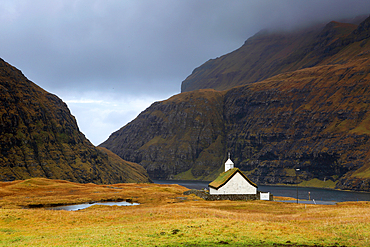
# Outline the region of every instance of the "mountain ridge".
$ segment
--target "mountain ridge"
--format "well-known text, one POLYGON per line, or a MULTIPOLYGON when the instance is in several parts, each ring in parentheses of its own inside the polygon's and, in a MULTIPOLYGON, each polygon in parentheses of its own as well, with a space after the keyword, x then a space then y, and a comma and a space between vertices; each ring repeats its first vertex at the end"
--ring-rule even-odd
POLYGON ((259 32, 250 38, 239 48, 232 52, 215 59, 211 59, 193 71, 181 84, 181 92, 210 88, 217 90, 224 90, 229 89, 235 86, 244 85, 266 79, 277 74, 313 66, 317 65, 325 59, 325 57, 334 55, 343 45, 347 45, 351 42, 353 38, 349 37, 355 30, 359 30, 354 35, 356 38, 365 37, 367 25, 366 19, 358 25, 349 23, 343 23, 332 21, 325 25, 319 24, 290 32, 286 31, 282 32, 264 30, 259 32))
POLYGON ((243 46, 235 51, 207 62, 196 69, 182 84, 183 93, 172 97, 168 100, 154 103, 134 120, 111 135, 101 146, 105 147, 123 158, 143 165, 153 179, 194 179, 211 180, 219 174, 226 159, 226 153, 230 151, 237 167, 244 171, 251 180, 259 184, 293 184, 300 183, 312 186, 319 184, 333 188, 366 191, 370 191, 370 145, 369 141, 370 131, 368 125, 370 120, 369 101, 370 44, 368 35, 370 18, 357 25, 335 22, 331 22, 321 28, 306 29, 300 38, 297 32, 289 35, 260 33, 247 40, 243 46), (301 170, 296 172, 298 166, 301 170))

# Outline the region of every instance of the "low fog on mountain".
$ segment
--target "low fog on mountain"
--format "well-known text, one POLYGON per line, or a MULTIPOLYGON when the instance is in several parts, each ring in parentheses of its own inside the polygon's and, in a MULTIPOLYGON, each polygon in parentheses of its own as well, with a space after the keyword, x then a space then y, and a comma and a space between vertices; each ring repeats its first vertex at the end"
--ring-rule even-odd
POLYGON ((247 39, 262 29, 279 29, 287 30, 310 23, 323 23, 367 14, 370 7, 370 1, 346 1, 340 0, 316 1, 290 1, 286 0, 274 1, 195 1, 88 1, 63 0, 53 1, 17 1, 5 0, 0 2, 0 20, 7 24, 0 27, 1 57, 14 66, 21 69, 25 76, 46 90, 59 96, 66 102, 77 120, 80 129, 93 144, 97 145, 107 139, 110 134, 132 120, 143 110, 155 101, 162 100, 180 92, 181 82, 196 68, 211 58, 215 58, 239 48, 247 39))

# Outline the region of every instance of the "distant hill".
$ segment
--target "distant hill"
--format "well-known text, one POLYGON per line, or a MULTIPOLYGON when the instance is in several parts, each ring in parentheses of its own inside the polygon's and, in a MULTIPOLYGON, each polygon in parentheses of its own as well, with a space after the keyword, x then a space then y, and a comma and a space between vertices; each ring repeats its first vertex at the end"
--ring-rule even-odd
POLYGON ((79 130, 75 119, 71 114, 65 103, 56 96, 45 91, 26 78, 19 70, 0 59, 0 168, 0 181, 7 181, 39 177, 68 180, 75 182, 89 183, 149 182, 150 180, 146 172, 140 165, 130 162, 126 162, 106 149, 94 147, 79 130))
POLYGON ((229 151, 236 166, 245 172, 252 181, 258 184, 292 184, 301 183, 302 185, 366 191, 370 190, 370 50, 370 17, 358 25, 345 23, 331 22, 324 26, 283 33, 261 32, 246 41, 240 49, 216 59, 209 61, 195 70, 182 84, 183 93, 176 95, 165 101, 154 103, 134 120, 111 135, 102 145, 125 159, 141 164, 153 179, 195 179, 212 180, 221 172, 229 151))

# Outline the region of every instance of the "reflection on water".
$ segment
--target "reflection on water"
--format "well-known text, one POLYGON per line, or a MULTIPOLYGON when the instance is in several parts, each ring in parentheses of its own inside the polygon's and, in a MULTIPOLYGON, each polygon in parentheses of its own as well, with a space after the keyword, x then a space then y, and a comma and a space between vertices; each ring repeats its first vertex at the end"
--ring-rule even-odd
POLYGON ((50 207, 46 209, 53 210, 59 210, 74 211, 84 209, 90 207, 94 205, 98 205, 115 206, 130 206, 139 205, 139 203, 131 203, 124 201, 120 202, 105 202, 89 203, 73 205, 63 206, 50 207))
MULTIPOLYGON (((315 200, 316 204, 321 204, 325 202, 333 202, 356 201, 370 201, 370 192, 361 192, 341 191, 329 189, 317 188, 298 187, 298 196, 299 200, 308 200, 300 203, 315 203, 311 200, 315 200)), ((283 186, 259 185, 258 188, 259 191, 267 192, 271 192, 275 196, 279 196, 297 198, 297 187, 291 186, 283 186)), ((178 184, 190 189, 201 189, 208 188, 209 181, 196 181, 174 180, 155 180, 154 183, 163 184, 178 184)))

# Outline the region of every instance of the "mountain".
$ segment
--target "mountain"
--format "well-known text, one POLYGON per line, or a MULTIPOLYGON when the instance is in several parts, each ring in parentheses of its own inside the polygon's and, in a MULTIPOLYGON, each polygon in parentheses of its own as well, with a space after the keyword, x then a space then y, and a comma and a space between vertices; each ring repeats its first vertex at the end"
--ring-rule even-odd
POLYGON ((195 92, 183 93, 162 102, 157 102, 143 112, 133 121, 118 131, 112 134, 107 141, 100 145, 112 151, 124 159, 133 161, 139 163, 147 170, 150 177, 154 179, 173 179, 175 175, 188 171, 193 174, 190 178, 196 177, 206 179, 209 174, 212 177, 216 175, 214 171, 220 169, 220 162, 223 158, 224 152, 223 92, 217 92, 213 90, 201 90, 195 92))
POLYGON ((143 182, 149 182, 150 180, 146 172, 140 165, 123 160, 108 150, 101 148, 97 148, 91 144, 79 130, 75 119, 71 114, 65 103, 56 96, 45 91, 29 80, 19 70, 0 59, 0 153, 0 181, 7 181, 23 179, 34 177, 41 177, 66 180, 85 183, 91 182, 96 183, 143 182))
POLYGON ((183 93, 161 102, 156 102, 143 112, 133 121, 112 134, 101 146, 110 150, 125 159, 141 164, 153 179, 195 179, 212 180, 222 171, 227 152, 230 152, 236 166, 246 173, 251 180, 258 184, 293 184, 365 191, 370 191, 370 74, 370 17, 358 25, 335 22, 331 22, 321 28, 317 26, 290 33, 280 33, 262 32, 249 39, 240 49, 214 60, 209 61, 194 71, 183 83, 183 93))
POLYGON ((263 30, 247 40, 242 47, 217 59, 212 59, 196 69, 182 82, 181 89, 182 92, 193 91, 193 90, 210 88, 218 90, 224 90, 229 89, 235 86, 244 85, 256 82, 261 81, 275 75, 286 72, 314 66, 337 51, 344 39, 356 29, 358 25, 347 23, 341 23, 333 21, 324 26, 319 24, 310 27, 289 32, 279 32, 263 30))

